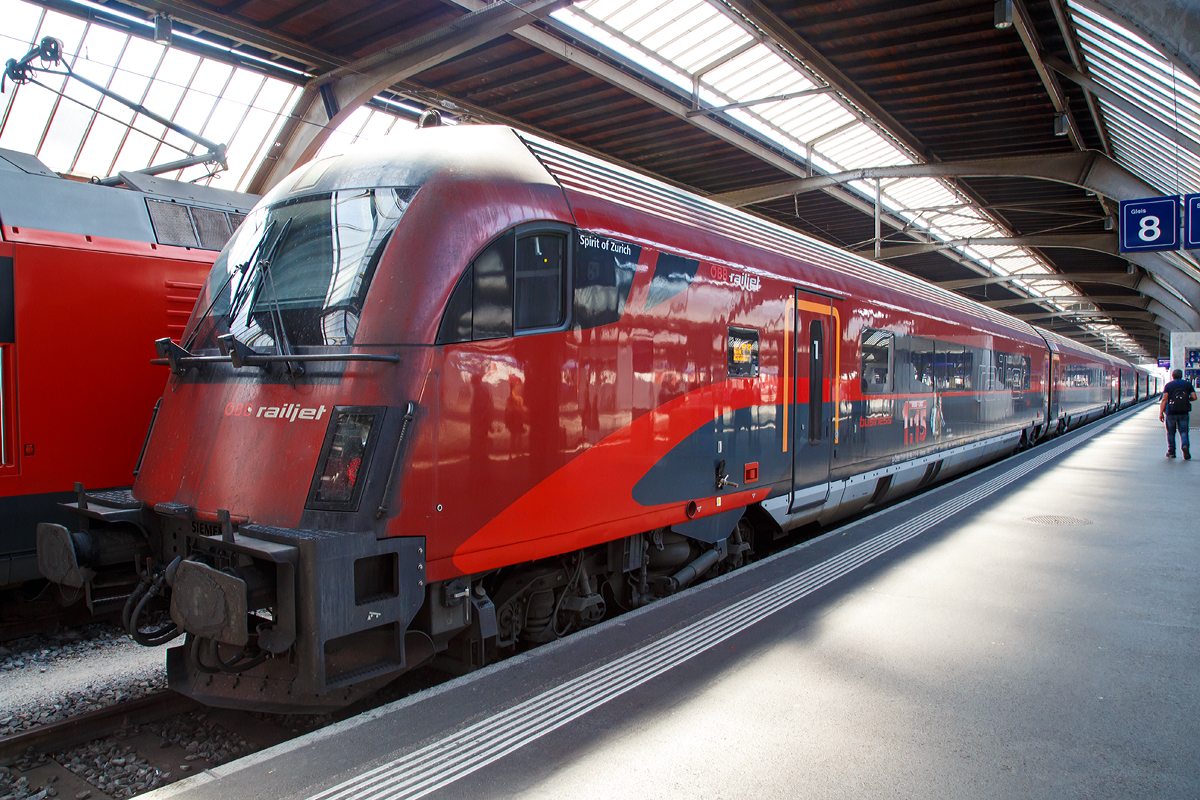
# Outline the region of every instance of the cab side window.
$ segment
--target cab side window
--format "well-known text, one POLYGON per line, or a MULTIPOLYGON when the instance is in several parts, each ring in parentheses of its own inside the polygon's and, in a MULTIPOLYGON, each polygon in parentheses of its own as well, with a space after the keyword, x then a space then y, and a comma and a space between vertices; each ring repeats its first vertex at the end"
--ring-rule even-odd
POLYGON ((554 232, 522 236, 516 241, 515 326, 517 331, 557 327, 565 321, 566 301, 566 254, 567 240, 565 234, 554 232))
POLYGON ((511 231, 501 236, 481 252, 463 274, 452 292, 438 332, 436 344, 444 344, 492 339, 513 335, 513 259, 514 235, 511 231))
POLYGON ((567 320, 568 274, 568 227, 552 223, 532 223, 506 232, 489 244, 469 265, 451 294, 436 339, 437 344, 487 340, 560 328, 567 320))
POLYGON ((474 281, 472 339, 476 341, 512 336, 513 329, 513 234, 510 232, 502 236, 480 254, 473 263, 474 281))

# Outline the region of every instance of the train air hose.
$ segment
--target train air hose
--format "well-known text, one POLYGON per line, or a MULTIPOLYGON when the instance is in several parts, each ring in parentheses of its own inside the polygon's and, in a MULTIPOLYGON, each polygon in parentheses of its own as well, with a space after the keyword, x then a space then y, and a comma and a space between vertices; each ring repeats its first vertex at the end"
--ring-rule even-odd
POLYGON ((138 644, 149 647, 156 647, 167 643, 184 632, 172 621, 148 631, 141 631, 140 619, 152 599, 162 594, 164 584, 167 583, 181 559, 177 557, 166 569, 153 573, 148 565, 138 585, 127 599, 122 612, 122 620, 126 630, 138 644))
POLYGON ((261 664, 270 656, 268 652, 260 650, 257 655, 247 657, 247 651, 243 650, 228 661, 222 659, 218 650, 218 642, 213 639, 191 636, 188 651, 189 658, 194 667, 205 674, 216 674, 223 673, 240 674, 261 664), (216 661, 217 667, 205 663, 203 650, 216 661))

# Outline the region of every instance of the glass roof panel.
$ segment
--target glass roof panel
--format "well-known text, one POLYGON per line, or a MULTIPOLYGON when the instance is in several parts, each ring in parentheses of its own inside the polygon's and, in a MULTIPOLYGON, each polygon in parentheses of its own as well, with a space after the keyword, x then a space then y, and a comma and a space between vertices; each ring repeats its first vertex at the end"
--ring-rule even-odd
POLYGON ((831 136, 820 144, 823 155, 847 169, 907 162, 905 156, 897 149, 865 125, 859 124, 843 132, 831 136))
MULTIPOLYGON (((112 28, 48 11, 21 0, 0 0, 0 19, 6 20, 0 39, 0 61, 23 57, 33 43, 48 35, 63 40, 65 61, 74 71, 215 142, 226 144, 230 171, 220 179, 230 188, 242 189, 264 151, 265 139, 274 135, 299 91, 294 85, 256 72, 192 54, 174 46, 169 48, 112 28)), ((54 171, 100 177, 176 160, 202 149, 190 140, 77 82, 41 70, 34 74, 39 84, 9 85, 0 99, 0 146, 35 154, 54 171)), ((213 182, 208 167, 198 166, 163 177, 213 182)))
MULTIPOLYGON (((1170 62, 1154 44, 1135 31, 1076 0, 1069 0, 1068 5, 1082 51, 1086 69, 1092 78, 1115 94, 1128 100, 1163 126, 1180 132, 1194 140, 1200 140, 1200 87, 1193 77, 1170 62)), ((1096 97, 1107 127, 1114 158, 1133 172, 1143 177, 1165 194, 1200 192, 1200 156, 1103 98, 1096 97)))
MULTIPOLYGON (((92 123, 90 132, 78 156, 69 171, 75 174, 96 177, 109 176, 115 152, 116 154, 128 130, 127 126, 113 119, 97 115, 92 123)), ((118 119, 130 120, 133 115, 132 111, 111 100, 106 99, 100 106, 100 110, 118 119)))

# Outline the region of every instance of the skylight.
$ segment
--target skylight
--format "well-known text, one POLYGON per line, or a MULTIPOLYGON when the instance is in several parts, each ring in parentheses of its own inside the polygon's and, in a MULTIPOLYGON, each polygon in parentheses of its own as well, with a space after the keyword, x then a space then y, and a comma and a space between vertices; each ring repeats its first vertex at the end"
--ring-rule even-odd
MULTIPOLYGON (((1090 77, 1117 95, 1127 99, 1160 123, 1200 142, 1200 87, 1192 77, 1165 58, 1157 47, 1138 33, 1092 10, 1082 3, 1071 0, 1069 8, 1090 77)), ((1101 97, 1097 97, 1115 160, 1151 183, 1164 194, 1183 194, 1200 192, 1200 156, 1175 142, 1101 97)))
MULTIPOLYGON (((216 143, 227 144, 228 170, 214 174, 211 166, 201 165, 166 173, 162 177, 245 191, 301 92, 300 86, 242 67, 237 67, 18 0, 0 0, 0 18, 5 21, 0 37, 0 63, 21 58, 46 35, 62 40, 65 59, 73 71, 216 143)), ((54 171, 81 177, 104 177, 173 161, 205 150, 190 140, 74 80, 39 70, 35 77, 40 84, 14 85, 9 81, 0 97, 0 147, 33 154, 54 171)), ((410 123, 386 111, 383 105, 360 108, 328 138, 319 156, 338 155, 356 141, 375 138, 410 123)))

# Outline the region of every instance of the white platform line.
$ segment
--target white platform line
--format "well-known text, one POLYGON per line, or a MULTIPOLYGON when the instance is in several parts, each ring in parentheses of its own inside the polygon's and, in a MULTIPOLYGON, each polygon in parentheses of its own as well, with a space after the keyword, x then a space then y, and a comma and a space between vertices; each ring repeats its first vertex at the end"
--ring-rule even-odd
POLYGON ((1120 418, 1116 416, 1090 426, 1077 437, 1058 445, 980 485, 843 552, 692 623, 683 628, 443 738, 311 796, 308 800, 416 800, 444 787, 513 752, 681 664, 864 565, 1016 481, 1056 457, 1105 430, 1120 418))

